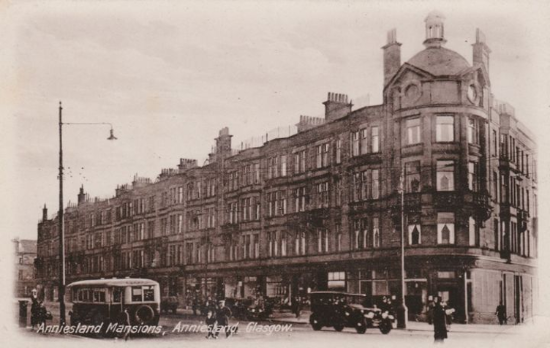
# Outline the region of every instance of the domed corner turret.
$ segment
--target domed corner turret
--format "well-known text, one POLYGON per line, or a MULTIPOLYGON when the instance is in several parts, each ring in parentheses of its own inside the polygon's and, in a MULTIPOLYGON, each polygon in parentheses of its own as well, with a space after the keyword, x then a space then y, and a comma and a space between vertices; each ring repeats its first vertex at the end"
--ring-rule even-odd
POLYGON ((426 30, 426 40, 424 41, 424 45, 429 48, 432 47, 442 47, 446 42, 444 35, 444 26, 445 16, 440 12, 434 10, 428 14, 425 20, 426 30))

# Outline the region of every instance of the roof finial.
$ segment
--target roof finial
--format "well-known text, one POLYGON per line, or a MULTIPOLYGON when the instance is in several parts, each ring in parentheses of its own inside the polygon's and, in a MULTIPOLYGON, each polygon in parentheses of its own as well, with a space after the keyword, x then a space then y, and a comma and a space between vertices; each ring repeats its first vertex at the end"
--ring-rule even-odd
POLYGON ((446 41, 444 37, 444 26, 445 16, 441 12, 437 11, 433 11, 428 14, 425 20, 426 32, 426 39, 423 44, 427 47, 440 47, 444 45, 446 41))

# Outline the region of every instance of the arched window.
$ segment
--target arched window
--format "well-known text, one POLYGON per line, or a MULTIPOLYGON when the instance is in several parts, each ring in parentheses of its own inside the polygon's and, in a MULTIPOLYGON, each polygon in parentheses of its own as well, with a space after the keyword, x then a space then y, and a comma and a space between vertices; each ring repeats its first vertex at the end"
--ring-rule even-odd
POLYGON ((408 235, 409 245, 417 245, 421 244, 421 225, 419 224, 412 224, 408 226, 409 237, 408 235))
POLYGON ((444 244, 449 244, 450 240, 450 231, 448 226, 446 225, 448 224, 444 224, 441 231, 441 243, 444 244))
POLYGON ((437 240, 438 244, 455 244, 455 228, 454 226, 455 222, 454 213, 447 213, 443 212, 437 214, 437 240))

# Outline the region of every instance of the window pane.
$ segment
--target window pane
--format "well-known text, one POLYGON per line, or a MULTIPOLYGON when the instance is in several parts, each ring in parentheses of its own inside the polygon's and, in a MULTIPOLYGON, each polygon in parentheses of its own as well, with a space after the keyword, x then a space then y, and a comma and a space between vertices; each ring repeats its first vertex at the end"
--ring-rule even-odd
POLYGON ((420 119, 418 118, 413 118, 415 119, 410 119, 406 121, 407 139, 407 144, 410 145, 420 143, 420 119))
POLYGON ((454 191, 454 161, 437 161, 437 191, 454 191))
POLYGON ((454 141, 454 116, 437 116, 436 127, 436 141, 441 142, 447 142, 454 141))
POLYGON ((420 192, 420 161, 415 161, 413 162, 409 162, 405 164, 406 186, 406 192, 420 192))

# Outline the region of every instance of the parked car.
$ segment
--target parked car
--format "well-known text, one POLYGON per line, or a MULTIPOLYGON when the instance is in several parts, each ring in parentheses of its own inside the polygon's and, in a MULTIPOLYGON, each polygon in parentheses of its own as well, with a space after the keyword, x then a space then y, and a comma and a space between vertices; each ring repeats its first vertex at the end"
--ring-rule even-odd
POLYGON ((161 311, 167 314, 170 310, 173 314, 176 314, 179 303, 178 298, 177 296, 170 296, 166 297, 161 298, 161 311))
POLYGON ((320 330, 324 327, 332 327, 337 331, 341 331, 346 327, 356 328, 357 333, 364 334, 368 327, 378 327, 383 334, 389 333, 393 327, 394 317, 387 311, 383 311, 375 306, 372 307, 368 306, 370 302, 365 295, 328 291, 319 291, 310 293, 311 305, 311 310, 310 323, 315 331, 320 330))
POLYGON ((262 302, 264 303, 259 303, 255 301, 246 308, 247 315, 247 319, 252 321, 261 320, 265 320, 269 318, 273 313, 273 304, 270 300, 266 300, 262 302))
POLYGON ((233 317, 237 319, 254 321, 261 320, 265 320, 272 314, 273 310, 273 305, 271 301, 266 300, 263 305, 259 304, 256 300, 250 298, 246 299, 226 298, 226 305, 231 309, 233 317))

